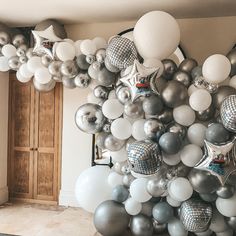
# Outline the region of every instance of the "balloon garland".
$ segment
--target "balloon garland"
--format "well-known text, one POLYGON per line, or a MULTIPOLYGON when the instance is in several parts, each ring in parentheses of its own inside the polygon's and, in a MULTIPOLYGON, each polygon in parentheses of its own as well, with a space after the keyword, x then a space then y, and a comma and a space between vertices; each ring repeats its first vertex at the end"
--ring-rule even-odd
POLYGON ((66 38, 66 31, 57 21, 49 20, 39 23, 32 32, 35 40, 34 48, 29 48, 25 37, 18 32, 13 34, 6 25, 0 24, 0 42, 1 46, 0 71, 15 70, 18 80, 24 83, 32 80, 37 90, 47 92, 55 87, 56 82, 62 82, 65 87, 73 89, 77 87, 84 88, 89 87, 93 90, 88 96, 88 102, 77 109, 75 120, 78 128, 84 132, 97 135, 96 144, 102 149, 108 150, 114 164, 112 170, 105 166, 97 166, 89 168, 80 175, 76 184, 76 194, 79 205, 86 210, 94 213, 94 223, 98 232, 105 236, 113 236, 124 235, 127 230, 135 236, 161 235, 167 231, 172 236, 184 236, 191 232, 198 236, 217 235, 233 235, 236 230, 236 149, 235 145, 236 121, 236 49, 231 50, 227 56, 216 54, 208 57, 201 67, 194 59, 185 59, 178 66, 172 59, 166 59, 177 49, 180 39, 180 31, 176 20, 166 12, 154 11, 143 15, 137 22, 132 33, 127 36, 114 36, 107 42, 99 37, 92 39, 74 41, 66 38))

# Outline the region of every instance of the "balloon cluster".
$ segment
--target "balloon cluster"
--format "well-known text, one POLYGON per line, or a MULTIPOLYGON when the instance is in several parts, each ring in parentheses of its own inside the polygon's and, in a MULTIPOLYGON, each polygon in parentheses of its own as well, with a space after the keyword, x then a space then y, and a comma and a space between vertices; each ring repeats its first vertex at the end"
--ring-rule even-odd
MULTIPOLYGON (((114 164, 112 169, 102 166, 95 166, 86 170, 79 176, 76 186, 76 195, 80 206, 86 210, 94 213, 94 223, 98 232, 105 236, 125 235, 128 231, 135 236, 146 236, 166 234, 167 230, 170 236, 185 236, 189 233, 200 236, 217 235, 233 235, 236 229, 236 151, 235 143, 236 123, 236 50, 234 49, 226 56, 218 54, 208 57, 201 67, 194 59, 185 59, 178 66, 172 59, 167 59, 176 49, 179 43, 180 37, 179 27, 174 18, 167 13, 157 11, 146 14, 139 19, 129 37, 123 36, 115 36, 110 39, 106 48, 102 50, 102 61, 99 56, 88 68, 88 73, 91 78, 91 86, 92 91, 88 96, 88 102, 77 109, 75 120, 78 128, 87 133, 96 134, 96 143, 99 148, 109 151, 114 164)), ((84 57, 88 62, 88 56, 84 57)))

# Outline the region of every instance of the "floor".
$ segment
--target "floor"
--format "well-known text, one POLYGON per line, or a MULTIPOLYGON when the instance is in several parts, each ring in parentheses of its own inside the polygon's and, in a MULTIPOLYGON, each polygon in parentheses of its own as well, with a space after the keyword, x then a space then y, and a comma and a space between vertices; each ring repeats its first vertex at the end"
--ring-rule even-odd
POLYGON ((99 236, 99 235, 93 225, 92 219, 92 215, 78 208, 68 208, 56 206, 48 206, 36 204, 16 203, 10 203, 0 206, 0 234, 5 234, 25 236, 99 236))

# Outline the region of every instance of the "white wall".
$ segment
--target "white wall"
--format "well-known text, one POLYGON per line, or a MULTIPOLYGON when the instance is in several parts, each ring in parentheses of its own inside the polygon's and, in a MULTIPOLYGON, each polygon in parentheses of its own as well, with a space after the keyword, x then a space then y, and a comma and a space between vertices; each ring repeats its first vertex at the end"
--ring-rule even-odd
POLYGON ((8 122, 8 85, 9 81, 8 77, 8 73, 0 73, 0 118, 1 116, 0 125, 0 205, 8 200, 7 175, 7 152, 8 122))
MULTIPOLYGON (((60 204, 65 205, 76 206, 74 191, 75 181, 82 171, 90 166, 91 156, 91 136, 80 132, 76 127, 74 123, 74 115, 77 108, 86 101, 87 90, 82 90, 78 89, 72 90, 65 89, 64 92, 63 136, 62 159, 62 183, 60 197, 60 204)), ((226 54, 236 42, 236 34, 235 27, 236 17, 223 17, 219 18, 189 19, 182 19, 178 20, 181 31, 181 44, 185 51, 187 56, 195 58, 201 63, 210 55, 216 53, 221 53, 226 54)), ((66 26, 68 37, 74 40, 92 38, 99 36, 103 37, 107 39, 113 35, 119 32, 134 26, 135 22, 119 22, 117 23, 104 23, 84 24, 70 25, 66 26)))

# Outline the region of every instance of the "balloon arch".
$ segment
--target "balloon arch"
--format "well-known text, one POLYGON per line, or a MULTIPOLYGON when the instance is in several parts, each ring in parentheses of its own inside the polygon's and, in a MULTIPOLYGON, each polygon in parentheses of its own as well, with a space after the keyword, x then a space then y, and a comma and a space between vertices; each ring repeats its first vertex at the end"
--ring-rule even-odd
POLYGON ((84 171, 78 178, 75 190, 78 202, 83 209, 94 213, 94 223, 98 232, 105 236, 114 236, 123 235, 128 232, 135 236, 163 235, 167 232, 172 236, 185 236, 190 232, 198 236, 219 235, 233 235, 236 229, 236 150, 235 146, 236 120, 236 49, 232 49, 227 55, 216 54, 209 56, 201 66, 193 58, 184 58, 178 47, 180 40, 180 31, 176 20, 166 12, 154 11, 146 14, 138 20, 133 30, 111 37, 108 42, 102 38, 73 41, 67 38, 64 27, 55 20, 47 20, 38 24, 32 32, 34 39, 34 46, 29 49, 29 43, 22 32, 8 28, 5 24, 0 24, 0 42, 1 48, 0 71, 16 70, 17 79, 23 83, 32 80, 37 90, 47 92, 55 87, 56 82, 61 82, 67 88, 90 88, 87 103, 78 108, 75 117, 75 121, 79 129, 90 134, 96 134, 96 145, 101 149, 107 151, 112 158, 113 167, 103 166, 93 166, 84 171))

